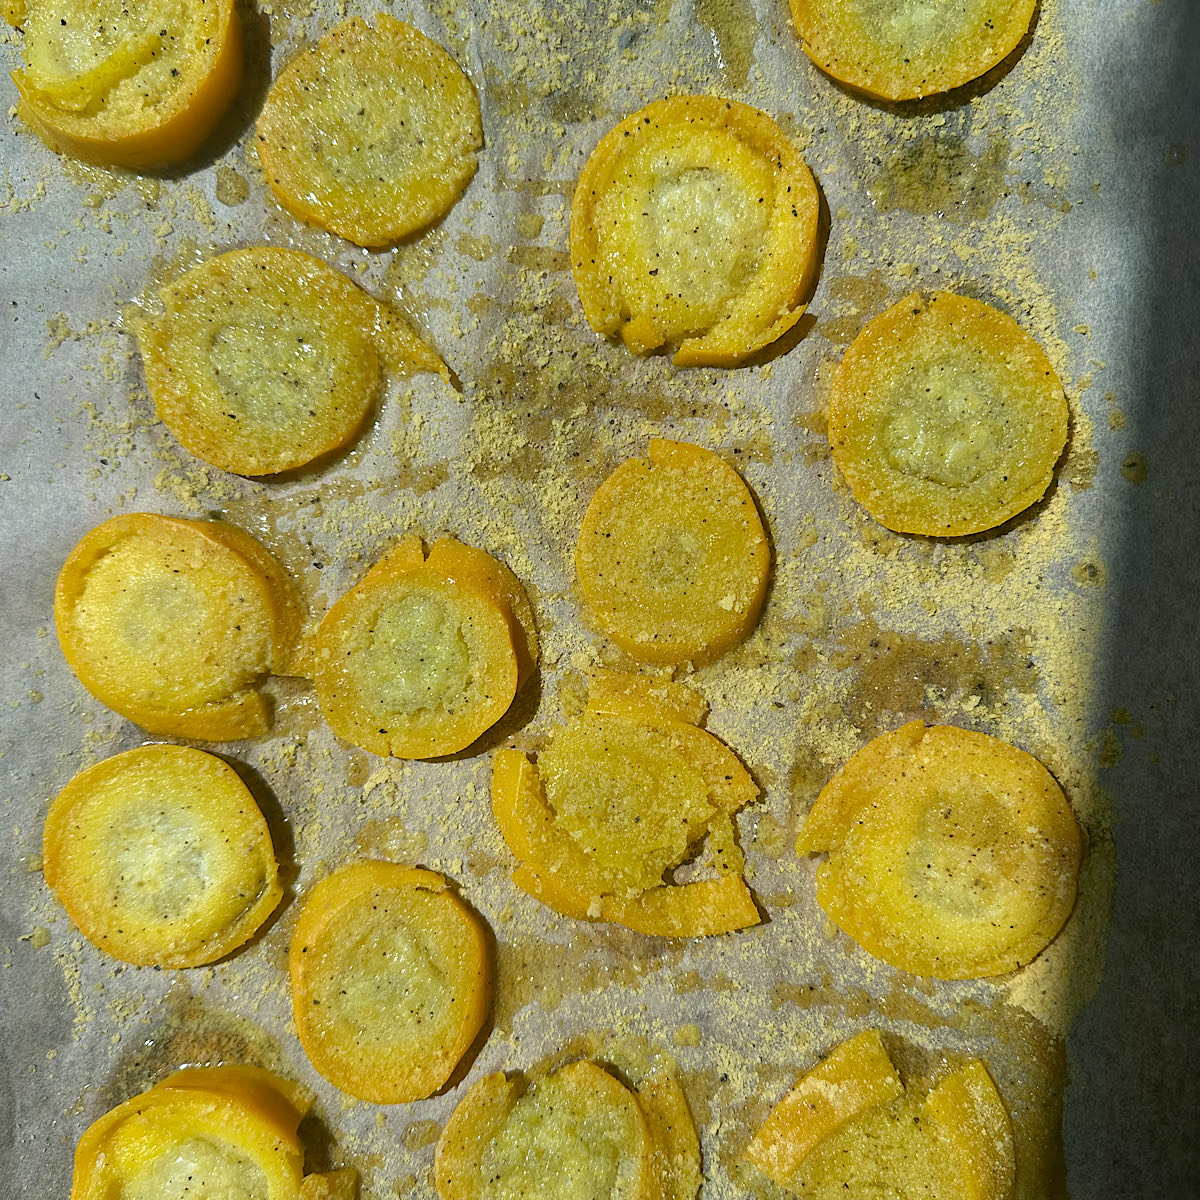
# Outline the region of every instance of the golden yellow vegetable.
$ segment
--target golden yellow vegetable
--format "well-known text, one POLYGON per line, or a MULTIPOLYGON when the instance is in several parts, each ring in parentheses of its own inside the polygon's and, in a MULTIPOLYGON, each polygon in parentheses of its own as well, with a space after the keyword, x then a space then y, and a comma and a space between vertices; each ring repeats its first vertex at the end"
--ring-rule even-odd
POLYGON ((836 925, 872 954, 906 971, 942 979, 976 978, 1010 972, 1034 959, 1057 934, 1073 909, 1083 838, 1067 799, 1049 772, 1030 755, 994 738, 963 729, 914 721, 865 745, 826 785, 809 813, 797 843, 798 854, 829 853, 817 870, 817 899, 836 925))
POLYGON ((10 10, 8 16, 21 18, 25 34, 24 69, 12 74, 21 97, 17 113, 53 150, 89 161, 138 169, 157 168, 184 161, 202 145, 232 100, 242 76, 242 31, 233 0, 184 0, 168 8, 144 0, 27 0, 23 12, 10 10))
POLYGON ((431 371, 447 376, 445 365, 398 313, 322 262, 298 251, 267 247, 229 251, 197 266, 160 290, 165 316, 136 326, 149 389, 160 418, 185 447, 202 460, 240 475, 266 475, 294 469, 345 445, 360 429, 378 395, 381 374, 431 371))
POLYGON ((300 624, 300 607, 285 569, 254 539, 234 527, 215 521, 196 521, 139 513, 116 517, 91 530, 70 553, 57 579, 55 617, 60 644, 68 664, 88 690, 106 705, 152 733, 217 741, 257 736, 270 728, 270 707, 256 687, 269 673, 286 674, 291 670, 300 624))
POLYGON ((99 948, 129 963, 177 968, 197 966, 221 958, 246 942, 275 910, 282 896, 269 829, 248 788, 233 769, 219 759, 194 748, 152 744, 119 754, 76 775, 52 803, 43 831, 44 875, 80 931, 99 948))
POLYGON ((491 971, 485 931, 479 918, 451 891, 446 880, 434 872, 371 860, 346 866, 319 882, 305 898, 289 951, 294 1018, 299 1038, 313 1066, 334 1085, 359 1098, 383 1105, 428 1097, 448 1080, 481 1028, 488 1009, 491 971))
POLYGON ((375 754, 427 759, 465 749, 502 717, 537 663, 538 644, 532 609, 522 585, 508 568, 486 553, 446 537, 439 538, 426 557, 420 537, 410 534, 329 610, 317 633, 315 685, 320 708, 337 735, 375 754))
POLYGON ((301 220, 334 232, 363 247, 381 248, 432 223, 448 211, 473 177, 477 164, 476 151, 483 145, 479 102, 472 83, 446 51, 410 25, 381 12, 372 26, 356 16, 334 27, 286 66, 271 88, 258 123, 257 150, 270 185, 280 203, 301 220))
POLYGON ((1037 0, 896 0, 883 5, 874 0, 790 0, 793 22, 806 52, 817 65, 834 78, 870 96, 890 100, 908 100, 948 91, 982 76, 1018 46, 1030 25, 1037 0))
MULTIPOLYGON (((734 835, 733 814, 758 796, 758 787, 732 752, 682 714, 687 710, 673 697, 658 699, 659 681, 639 680, 632 688, 625 677, 600 674, 593 683, 587 711, 556 731, 534 767, 522 752, 502 749, 495 757, 492 785, 493 810, 505 841, 521 864, 512 877, 519 887, 561 913, 574 918, 612 921, 651 935, 694 937, 726 932, 758 923, 759 913, 741 874, 743 860, 734 835), (716 877, 677 884, 667 878, 705 836, 716 877)), ((668 685, 677 695, 688 691, 680 685, 668 685)))
POLYGON ((965 535, 998 526, 1041 498, 1050 483, 1068 433, 1068 408, 1060 381, 1040 347, 1007 315, 968 297, 938 291, 927 301, 912 294, 869 323, 847 350, 835 374, 829 402, 829 437, 833 457, 857 500, 877 520, 894 531, 939 536, 965 535))
POLYGON ((629 459, 607 478, 594 495, 585 514, 575 552, 576 570, 584 600, 602 630, 627 654, 642 661, 673 664, 710 661, 746 637, 756 624, 766 591, 770 564, 770 547, 752 494, 736 471, 709 450, 686 443, 651 438, 648 459, 629 459))
POLYGON ((700 1182, 699 1143, 685 1097, 672 1077, 657 1076, 633 1090, 597 1063, 584 1058, 528 1081, 494 1073, 475 1084, 453 1113, 438 1144, 435 1161, 435 1184, 440 1200, 518 1200, 533 1195, 548 1200, 693 1200, 700 1182))
POLYGON ((571 210, 570 251, 575 281, 586 318, 598 333, 621 336, 631 350, 641 354, 676 343, 675 364, 732 366, 781 337, 800 319, 816 268, 819 201, 814 178, 793 145, 769 116, 744 104, 707 96, 679 96, 658 101, 627 117, 603 138, 580 174, 571 210))
POLYGON ((1010 1200, 1015 1180, 1015 1152, 1010 1117, 984 1063, 974 1058, 947 1075, 924 1097, 905 1091, 876 1030, 868 1030, 837 1047, 824 1061, 808 1072, 776 1107, 748 1145, 745 1157, 777 1184, 810 1200, 865 1200, 882 1195, 942 1197, 946 1200, 1010 1200))

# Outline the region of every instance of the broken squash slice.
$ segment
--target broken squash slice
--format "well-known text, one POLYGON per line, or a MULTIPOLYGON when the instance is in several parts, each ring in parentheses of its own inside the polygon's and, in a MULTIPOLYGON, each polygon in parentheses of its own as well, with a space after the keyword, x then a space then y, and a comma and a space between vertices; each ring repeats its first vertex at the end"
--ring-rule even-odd
POLYGON ((584 314, 597 333, 620 335, 631 350, 642 355, 668 343, 676 345, 675 365, 732 366, 781 337, 800 319, 816 267, 819 200, 814 179, 792 143, 767 115, 744 104, 708 96, 679 96, 658 101, 626 118, 603 138, 578 179, 571 211, 570 248, 572 267, 584 314))
POLYGON ((643 661, 668 664, 710 661, 746 637, 755 625, 767 590, 771 551, 753 496, 737 472, 711 451, 686 443, 652 438, 647 459, 629 459, 603 482, 586 509, 574 557, 583 598, 604 633, 630 656, 643 661))
POLYGON ((1027 34, 1036 6, 1036 0, 896 0, 883 5, 876 0, 790 0, 794 26, 809 57, 830 76, 867 95, 893 101, 915 99, 951 90, 978 78, 1005 59, 1027 34))
POLYGON ((305 899, 289 950, 294 1019, 300 1040, 313 1066, 333 1084, 358 1098, 380 1104, 402 1103, 430 1096, 448 1080, 480 1030, 488 1009, 490 971, 486 938, 480 919, 452 892, 445 878, 430 871, 371 860, 344 867, 318 883, 305 899))
POLYGON ((297 468, 345 445, 362 426, 378 393, 381 372, 447 372, 443 363, 398 314, 325 263, 296 251, 265 246, 226 252, 192 269, 159 292, 166 310, 163 318, 140 322, 136 328, 150 392, 160 418, 187 449, 206 462, 240 475, 268 475, 297 468))
POLYGON ((881 1195, 941 1197, 945 1200, 1010 1200, 1015 1180, 1015 1155, 1011 1119, 983 1061, 972 1059, 946 1076, 924 1097, 904 1089, 876 1030, 868 1030, 844 1043, 808 1073, 778 1105, 752 1139, 744 1155, 778 1185, 809 1200, 867 1200, 881 1195))
POLYGON ((595 1061, 577 1060, 530 1081, 493 1074, 478 1082, 454 1111, 437 1146, 434 1181, 440 1200, 516 1200, 534 1194, 546 1200, 693 1200, 699 1181, 699 1145, 687 1103, 674 1080, 663 1081, 664 1096, 673 1087, 669 1101, 629 1088, 595 1061), (665 1126, 674 1122, 691 1128, 668 1131, 665 1126))
POLYGON ((1058 933, 1073 909, 1083 837, 1065 795, 1048 771, 1031 756, 999 740, 969 730, 914 721, 871 742, 850 759, 819 794, 797 841, 798 854, 829 853, 817 870, 817 900, 833 921, 869 953, 913 974, 948 979, 987 977, 1012 971, 1034 959, 1058 933))
POLYGON ((426 555, 420 537, 410 534, 330 609, 317 631, 315 680, 318 704, 334 732, 354 745, 376 754, 407 758, 431 758, 465 749, 500 719, 537 663, 538 644, 532 609, 523 587, 509 569, 485 552, 443 536, 426 555))
POLYGON ((242 33, 233 0, 187 0, 168 6, 137 0, 28 0, 23 20, 25 68, 12 74, 21 97, 17 113, 55 151, 91 162, 141 169, 158 168, 186 160, 201 146, 232 100, 242 76, 242 33))
POLYGON ((835 373, 829 403, 829 437, 833 458, 858 502, 880 523, 897 532, 942 536, 968 535, 998 526, 1040 499, 1049 485, 1068 433, 1068 408, 1061 384, 1044 352, 1009 316, 969 297, 939 291, 927 301, 912 294, 870 322, 848 348, 835 373))
POLYGON ((55 617, 60 644, 68 664, 87 689, 109 707, 152 733, 217 741, 257 736, 270 728, 270 708, 256 687, 269 673, 286 674, 291 670, 300 624, 300 608, 285 569, 253 538, 228 524, 139 513, 115 517, 89 532, 69 555, 59 575, 55 594, 55 617))
POLYGON ((269 183, 279 202, 296 217, 369 248, 384 247, 434 222, 449 210, 477 171, 476 151, 483 145, 479 101, 471 82, 448 52, 411 26, 386 14, 377 14, 374 29, 360 16, 340 23, 288 64, 270 89, 258 123, 256 147, 269 183))
POLYGON ((236 772, 220 759, 194 748, 151 744, 119 754, 76 775, 51 805, 43 833, 44 875, 78 928, 96 946, 124 962, 173 968, 193 967, 219 959, 245 943, 273 912, 282 896, 269 829, 251 794, 236 772))
POLYGON ((586 712, 557 730, 535 766, 518 750, 500 750, 495 757, 492 786, 493 810, 505 840, 521 864, 512 877, 519 887, 562 914, 576 918, 612 921, 644 933, 674 937, 694 937, 726 932, 758 923, 759 913, 741 874, 742 858, 734 833, 733 814, 758 796, 758 788, 731 750, 681 715, 679 707, 658 700, 654 680, 635 690, 614 681, 627 677, 600 675, 594 683, 586 712), (712 877, 677 884, 665 880, 707 836, 712 877))

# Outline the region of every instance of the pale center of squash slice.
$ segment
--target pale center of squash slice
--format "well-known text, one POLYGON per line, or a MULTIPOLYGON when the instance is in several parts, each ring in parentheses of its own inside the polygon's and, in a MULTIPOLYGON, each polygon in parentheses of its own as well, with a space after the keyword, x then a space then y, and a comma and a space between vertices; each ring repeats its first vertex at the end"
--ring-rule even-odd
POLYGON ((386 711, 407 714, 436 710, 452 712, 461 707, 472 682, 470 654, 461 624, 451 604, 435 591, 413 590, 386 603, 376 619, 369 645, 356 668, 371 684, 366 690, 386 711))
POLYGON ((145 1166, 113 1196, 121 1200, 268 1200, 270 1188, 266 1175, 258 1164, 240 1154, 235 1146, 225 1141, 203 1136, 193 1136, 171 1145, 145 1166))
POLYGON ((978 0, 852 0, 852 7, 857 10, 868 38, 893 55, 926 56, 938 52, 944 55, 953 51, 958 40, 980 22, 981 12, 985 5, 978 0))
POLYGON ((547 801, 556 814, 556 825, 571 837, 592 862, 597 881, 616 891, 645 890, 661 883, 664 871, 683 862, 692 841, 701 834, 715 813, 704 776, 657 731, 624 718, 590 716, 566 725, 539 757, 538 766, 547 801))
POLYGON ((642 1135, 629 1108, 613 1104, 608 1097, 551 1076, 537 1084, 516 1103, 504 1125, 484 1149, 481 1162, 482 1195, 492 1200, 634 1200, 639 1162, 634 1151, 642 1135))
POLYGON ((130 806, 108 830, 111 851, 106 860, 110 865, 109 888, 114 906, 122 910, 130 910, 147 918, 173 922, 183 918, 202 896, 211 878, 204 846, 205 836, 188 818, 189 814, 176 808, 140 808, 130 806))
POLYGON ((923 364, 904 374, 885 403, 878 436, 889 466, 901 474, 951 488, 964 488, 987 476, 1004 475, 1004 462, 1012 453, 1014 435, 1024 431, 1012 429, 1010 423, 1014 414, 1004 403, 1000 389, 980 361, 961 354, 933 364, 923 364))

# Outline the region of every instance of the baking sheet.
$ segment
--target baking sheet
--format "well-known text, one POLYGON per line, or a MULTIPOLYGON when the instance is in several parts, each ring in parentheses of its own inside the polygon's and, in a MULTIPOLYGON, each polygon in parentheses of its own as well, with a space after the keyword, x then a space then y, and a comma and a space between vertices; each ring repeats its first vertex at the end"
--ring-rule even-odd
POLYGON ((390 6, 453 51, 480 91, 487 141, 476 180, 442 224, 391 253, 371 254, 297 224, 269 199, 246 133, 273 70, 342 15, 381 7, 298 2, 248 9, 250 78, 208 153, 186 170, 141 180, 56 159, 10 116, 0 142, 0 357, 7 394, 2 433, 4 664, 0 734, 8 835, 0 855, 0 1183, 6 1196, 67 1195, 73 1143, 97 1115, 181 1063, 252 1059, 306 1081, 320 1097, 306 1129, 312 1166, 357 1165, 367 1197, 426 1196, 436 1132, 471 1081, 492 1070, 524 1067, 592 1032, 617 1055, 648 1045, 674 1056, 702 1131, 709 1198, 770 1192, 736 1162, 749 1132, 802 1068, 847 1034, 878 1023, 916 1076, 947 1054, 983 1053, 997 1076, 1019 1129, 1022 1196, 1053 1196, 1063 1187, 1057 1096, 1070 1058, 1066 1160, 1075 1196, 1188 1195, 1196 1190, 1194 1013, 1196 697, 1193 418, 1196 351, 1196 13, 1188 3, 1045 3, 1030 41, 983 89, 903 110, 854 99, 810 67, 780 5, 760 0, 390 6), (775 581, 759 633, 724 660, 687 678, 712 704, 708 727, 741 754, 765 790, 739 827, 768 924, 732 937, 678 944, 561 919, 518 892, 487 806, 487 748, 444 763, 383 762, 337 742, 299 681, 276 681, 277 729, 263 741, 217 747, 251 781, 272 824, 293 898, 325 871, 364 852, 420 862, 454 877, 494 931, 499 982, 494 1026, 461 1084, 425 1102, 385 1109, 349 1101, 311 1071, 292 1033, 283 968, 294 903, 244 952, 213 968, 173 973, 120 967, 82 941, 40 879, 40 826, 50 799, 78 769, 146 739, 86 694, 61 663, 51 620, 53 577, 85 530, 120 510, 222 515, 261 537, 292 569, 318 615, 403 531, 451 531, 504 557, 530 587, 545 637, 540 678, 488 742, 535 749, 578 699, 584 672, 613 656, 581 618, 569 560, 580 515, 594 487, 614 465, 663 432, 726 451, 756 490, 775 544, 775 581), (916 980, 876 963, 828 925, 813 900, 812 865, 790 851, 796 825, 827 776, 867 738, 916 714, 978 728, 1029 748, 1063 781, 1091 839, 1079 907, 1063 937, 1029 969, 1002 981, 949 984, 916 980), (656 97, 681 90, 726 94, 769 111, 802 147, 827 203, 828 245, 809 319, 784 353, 735 371, 675 371, 663 356, 640 361, 596 338, 581 317, 566 258, 567 207, 578 167, 616 119, 656 97), (262 242, 304 248, 391 298, 422 327, 462 381, 461 394, 426 376, 392 385, 371 431, 331 467, 265 484, 236 479, 189 458, 154 419, 124 315, 174 273, 213 251, 262 242), (1048 349, 1072 400, 1072 441, 1048 499, 995 534, 940 544, 888 534, 858 511, 828 460, 821 413, 830 365, 865 321, 910 289, 956 286, 1010 311, 1048 349), (1113 811, 1119 864, 1109 972, 1065 1051, 1061 1035, 1099 981, 1114 870, 1113 811))

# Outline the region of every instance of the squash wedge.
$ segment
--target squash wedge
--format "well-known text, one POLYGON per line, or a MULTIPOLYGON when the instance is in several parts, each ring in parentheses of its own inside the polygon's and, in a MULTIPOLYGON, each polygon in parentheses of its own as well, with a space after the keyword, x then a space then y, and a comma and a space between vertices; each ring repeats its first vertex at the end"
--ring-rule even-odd
POLYGON ((87 689, 106 705, 152 733, 214 741, 233 740, 263 734, 270 726, 269 702, 255 688, 266 675, 291 672, 302 618, 299 602, 284 568, 252 537, 222 522, 187 520, 140 512, 112 518, 87 534, 68 556, 57 580, 54 614, 61 647, 68 664, 87 689))
POLYGON ((490 1001, 490 964, 485 932, 479 919, 450 889, 446 880, 434 872, 371 860, 346 866, 319 882, 305 898, 289 951, 294 1018, 300 1041, 315 1069, 339 1088, 359 1098, 380 1104, 402 1103, 430 1096, 448 1080, 481 1029, 490 1001))
POLYGON ((1034 959, 1059 932, 1074 907, 1083 836, 1065 795, 1048 771, 1031 756, 999 740, 969 730, 914 721, 869 743, 848 761, 820 793, 799 835, 798 854, 829 853, 817 870, 817 900, 834 923, 871 954, 911 973, 943 979, 982 978, 1015 970, 1034 959))
POLYGON ((196 966, 219 959, 245 943, 274 911, 283 895, 268 827, 248 788, 233 769, 214 756, 193 748, 152 744, 116 755, 76 775, 52 803, 43 832, 44 875, 78 928, 95 946, 128 963, 176 968, 196 966))

